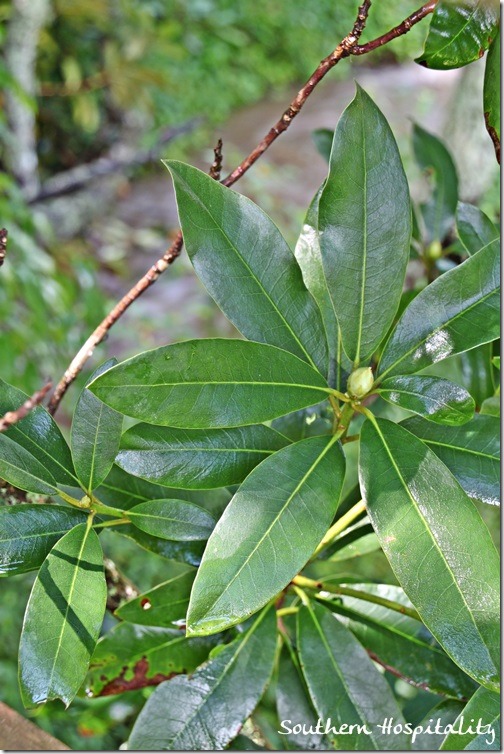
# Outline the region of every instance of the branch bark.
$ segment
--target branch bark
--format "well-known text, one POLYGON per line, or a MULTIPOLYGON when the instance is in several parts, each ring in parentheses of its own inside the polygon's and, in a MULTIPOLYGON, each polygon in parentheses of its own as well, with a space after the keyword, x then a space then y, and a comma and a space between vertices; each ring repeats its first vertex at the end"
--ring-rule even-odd
MULTIPOLYGON (((437 0, 431 0, 409 16, 400 24, 385 34, 363 45, 358 44, 366 23, 372 0, 364 0, 358 11, 352 30, 327 57, 320 62, 316 69, 277 122, 268 132, 254 150, 225 178, 220 182, 229 187, 240 179, 282 133, 288 129, 294 118, 298 115, 311 93, 329 71, 343 59, 353 54, 360 55, 367 53, 406 33, 417 23, 434 10, 437 0)), ((136 299, 155 282, 158 278, 175 260, 181 253, 183 240, 180 230, 173 243, 165 253, 126 294, 89 337, 72 361, 57 385, 49 403, 49 411, 54 414, 66 392, 96 348, 104 339, 108 331, 136 299)))

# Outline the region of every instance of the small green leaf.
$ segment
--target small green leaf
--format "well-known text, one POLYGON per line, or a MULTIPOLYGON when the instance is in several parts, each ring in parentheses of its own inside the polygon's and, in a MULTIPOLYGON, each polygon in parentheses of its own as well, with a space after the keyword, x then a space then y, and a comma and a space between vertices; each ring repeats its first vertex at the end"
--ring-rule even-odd
POLYGON ((77 693, 85 677, 90 659, 100 632, 105 611, 106 589, 100 542, 96 533, 90 527, 89 522, 75 527, 58 541, 44 561, 33 587, 26 611, 21 638, 19 654, 19 664, 21 696, 26 707, 31 707, 49 700, 59 698, 68 706, 77 693))
MULTIPOLYGON (((84 488, 89 494, 101 484, 111 469, 118 450, 121 435, 123 416, 100 401, 88 390, 86 385, 80 396, 73 417, 71 432, 71 442, 72 454, 77 474, 84 488)), ((103 364, 92 376, 91 381, 118 362, 114 359, 111 359, 103 364)))
POLYGON ((276 431, 263 425, 224 429, 186 430, 155 426, 141 423, 131 428, 122 436, 120 450, 115 462, 127 472, 156 483, 184 489, 206 489, 238 484, 263 460, 276 451, 288 444, 288 440, 276 431))
POLYGON ((468 750, 482 751, 487 750, 500 750, 500 700, 499 695, 481 687, 476 692, 471 698, 453 725, 453 731, 448 733, 439 750, 453 750, 457 751, 468 750))
POLYGON ((418 418, 409 419, 402 423, 403 427, 421 439, 436 454, 452 473, 469 497, 489 504, 500 505, 500 423, 498 418, 491 416, 475 415, 473 419, 462 427, 437 427, 418 418))
POLYGON ((416 160, 420 167, 432 180, 432 190, 431 197, 424 203, 420 205, 424 226, 423 240, 427 243, 441 242, 451 230, 454 222, 458 199, 458 177, 453 159, 441 140, 414 123, 413 132, 413 147, 416 160))
POLYGON ((320 248, 329 291, 341 331, 343 349, 350 360, 356 365, 369 359, 386 334, 393 320, 399 304, 409 252, 411 231, 411 210, 408 185, 395 140, 386 119, 367 94, 358 86, 355 98, 342 115, 334 135, 329 174, 319 201, 318 226, 320 234, 320 248))
POLYGON ((52 495, 57 494, 57 483, 46 465, 40 462, 26 449, 4 433, 0 433, 0 477, 12 485, 23 490, 45 495, 52 495))
POLYGON ((405 733, 389 736, 378 727, 386 719, 392 717, 396 724, 404 724, 400 710, 386 681, 375 668, 365 650, 348 630, 324 606, 316 605, 301 608, 298 614, 297 631, 301 665, 312 700, 319 717, 337 730, 327 732, 333 748, 346 751, 358 749, 377 750, 409 750, 409 742, 405 733))
POLYGON ((333 139, 334 137, 334 131, 326 128, 320 128, 312 131, 311 136, 318 153, 329 163, 333 139))
POLYGON ((445 466, 428 447, 403 428, 383 419, 365 422, 361 434, 360 469, 361 488, 373 526, 397 578, 419 613, 424 623, 455 663, 478 682, 494 690, 499 683, 499 560, 488 530, 475 507, 445 466))
POLYGON ((86 693, 95 696, 106 696, 157 684, 178 674, 191 672, 208 658, 208 654, 216 642, 216 638, 194 639, 187 639, 181 629, 156 628, 123 623, 118 625, 99 640, 91 660, 89 673, 86 679, 86 693))
POLYGON ((328 438, 320 437, 300 441, 280 450, 251 472, 231 501, 210 537, 193 587, 187 620, 189 634, 197 635, 211 633, 236 624, 256 612, 284 588, 306 563, 333 520, 339 501, 344 477, 345 461, 341 447, 328 438))
POLYGON ((495 390, 495 386, 492 362, 492 355, 493 347, 492 343, 487 343, 460 355, 460 361, 462 372, 462 383, 473 397, 477 407, 481 407, 483 401, 494 394, 495 390))
POLYGON ((418 295, 407 308, 392 333, 383 351, 379 367, 379 375, 406 374, 419 371, 454 354, 463 352, 499 337, 500 323, 500 260, 498 250, 491 246, 483 249, 458 266, 439 277, 418 295))
POLYGON ((487 415, 496 417, 500 418, 500 395, 495 395, 488 398, 482 403, 480 413, 483 415, 487 415))
POLYGON ((177 161, 165 161, 174 181, 179 214, 185 245, 198 276, 224 313, 247 339, 270 344, 291 352, 320 370, 327 377, 327 345, 319 310, 306 288, 292 252, 278 229, 264 212, 249 199, 224 186, 201 171, 177 161))
POLYGON ((164 558, 181 562, 193 566, 198 566, 201 561, 205 545, 205 541, 190 541, 188 542, 162 539, 147 533, 130 524, 128 525, 123 525, 113 528, 114 533, 132 540, 141 547, 164 558))
POLYGON ((497 32, 488 52, 485 71, 483 102, 484 116, 487 129, 494 145, 498 161, 500 162, 500 142, 501 134, 500 111, 500 93, 501 89, 500 80, 501 75, 500 68, 500 27, 497 32))
POLYGON ((456 426, 467 423, 474 416, 475 408, 475 402, 468 392, 464 388, 440 377, 416 376, 397 376, 386 379, 379 387, 377 391, 385 400, 404 409, 424 417, 430 421, 439 424, 456 426))
MULTIPOLYGON (((77 481, 69 448, 59 428, 49 413, 41 406, 37 406, 25 417, 11 426, 4 434, 23 447, 42 463, 59 484, 74 486, 77 481)), ((16 410, 28 399, 28 395, 0 379, 0 415, 16 410)))
POLYGON ((491 220, 478 208, 470 204, 458 202, 456 219, 458 235, 468 254, 471 255, 490 244, 495 243, 499 244, 499 231, 491 220))
POLYGON ((274 420, 271 424, 273 428, 293 442, 312 437, 332 434, 333 421, 334 415, 328 403, 325 402, 311 407, 305 408, 274 420))
POLYGON ((141 503, 128 510, 127 514, 135 527, 153 536, 163 539, 182 541, 195 541, 208 539, 215 525, 215 519, 202 508, 189 502, 175 499, 163 499, 141 503))
POLYGON ((272 672, 276 649, 276 619, 274 609, 268 608, 261 613, 249 629, 191 676, 181 676, 159 686, 150 697, 134 725, 128 744, 129 750, 222 750, 238 733, 245 720, 249 717, 263 693, 272 672))
POLYGON ((493 0, 439 0, 433 13, 423 53, 416 62, 432 69, 448 69, 461 67, 482 57, 495 35, 499 19, 499 4, 493 0))
POLYGON ((196 573, 195 569, 186 567, 176 575, 130 601, 120 606, 114 613, 122 620, 143 625, 166 627, 173 627, 173 622, 185 618, 189 602, 190 592, 196 573))
POLYGON ((77 510, 54 505, 37 504, 0 507, 0 575, 12 575, 29 571, 40 567, 53 546, 67 531, 83 521, 83 513, 77 510))
POLYGON ((208 339, 187 341, 143 353, 110 369, 91 384, 90 388, 100 399, 129 416, 155 424, 184 428, 223 428, 260 423, 312 404, 327 397, 330 391, 321 375, 296 356, 273 346, 231 339, 208 339))

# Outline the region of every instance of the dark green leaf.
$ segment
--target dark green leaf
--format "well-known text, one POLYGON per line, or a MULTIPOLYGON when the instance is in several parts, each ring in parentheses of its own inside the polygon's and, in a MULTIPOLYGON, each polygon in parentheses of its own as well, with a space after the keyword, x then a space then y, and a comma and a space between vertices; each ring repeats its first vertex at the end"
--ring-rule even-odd
POLYGON ((333 129, 321 128, 313 131, 311 135, 315 146, 319 154, 329 163, 334 133, 333 129))
POLYGON ((481 407, 483 401, 494 394, 495 388, 492 361, 492 344, 488 343, 471 350, 460 355, 460 360, 462 371, 462 382, 472 396, 475 400, 477 406, 481 407))
POLYGON ((460 239, 470 256, 484 247, 494 242, 499 243, 499 231, 491 220, 478 208, 470 204, 458 202, 456 219, 457 223, 457 228, 460 239))
POLYGON ((99 640, 91 660, 90 671, 86 680, 86 694, 96 696, 106 696, 157 684, 178 674, 191 672, 199 665, 206 660, 211 649, 216 643, 216 638, 194 639, 187 639, 180 629, 157 628, 121 623, 99 640))
POLYGON ((29 571, 40 567, 54 544, 69 530, 84 520, 82 512, 74 509, 53 505, 36 504, 0 507, 0 575, 12 575, 29 571))
POLYGON ((327 345, 319 310, 306 288, 292 252, 278 229, 264 212, 249 199, 224 186, 199 170, 177 161, 166 161, 166 165, 172 174, 185 246, 198 275, 221 309, 247 339, 271 344, 291 352, 319 369, 327 377, 327 345))
MULTIPOLYGON (((89 494, 101 484, 111 469, 118 451, 122 428, 123 416, 100 401, 85 387, 80 396, 73 417, 71 432, 71 441, 72 455, 77 474, 84 488, 89 494)), ((117 363, 115 359, 111 359, 103 364, 93 375, 92 380, 117 363)))
POLYGON ((498 159, 500 162, 500 140, 501 134, 500 111, 500 93, 501 89, 500 82, 500 62, 501 58, 500 51, 500 28, 499 28, 491 45, 488 52, 485 71, 483 103, 485 120, 486 126, 495 148, 498 159))
POLYGON ((99 377, 91 384, 90 389, 101 399, 129 416, 156 424, 185 428, 222 428, 260 423, 312 404, 327 397, 329 390, 325 381, 315 370, 294 355, 273 346, 239 340, 208 339, 187 341, 146 352, 118 365, 99 377))
POLYGON ((139 529, 132 525, 122 525, 113 529, 114 533, 124 536, 131 539, 143 548, 164 558, 171 559, 193 566, 197 566, 200 564, 205 545, 205 541, 200 541, 186 542, 162 539, 147 533, 139 529))
POLYGON ((468 495, 475 500, 496 505, 500 505, 500 421, 493 416, 476 415, 470 422, 461 427, 436 427, 429 423, 417 418, 409 419, 401 425, 425 442, 448 468, 468 495))
POLYGON ((500 696, 484 688, 479 688, 469 701, 453 725, 453 731, 448 733, 439 750, 473 750, 477 751, 490 750, 500 750, 500 696))
POLYGON ((333 416, 332 410, 327 402, 325 402, 314 406, 300 410, 274 420, 271 425, 274 429, 289 439, 294 442, 311 437, 332 434, 333 416))
POLYGON ((456 170, 452 157, 440 139, 414 123, 413 132, 413 147, 416 160, 423 171, 431 178, 432 184, 431 197, 420 208, 424 224, 424 242, 429 243, 434 241, 441 242, 451 230, 454 222, 458 199, 458 179, 456 170))
POLYGON ((246 736, 239 734, 226 748, 227 750, 246 751, 255 751, 259 750, 264 751, 264 747, 260 746, 252 741, 251 739, 246 736))
POLYGON ((153 626, 172 627, 173 622, 185 618, 189 601, 190 593, 196 572, 193 568, 185 568, 172 578, 162 583, 121 606, 114 612, 120 619, 133 623, 153 626))
POLYGON ((467 423, 473 417, 475 410, 475 402, 468 392, 464 388, 440 377, 416 376, 399 376, 388 378, 380 385, 378 392, 387 401, 404 409, 424 417, 430 421, 439 424, 456 426, 467 423))
POLYGON ((19 651, 20 685, 23 702, 28 708, 58 697, 68 706, 78 691, 84 679, 101 628, 105 610, 106 592, 102 551, 97 534, 87 524, 80 524, 62 537, 52 549, 42 566, 32 589, 25 616, 19 651))
POLYGON ((251 472, 231 501, 210 537, 193 587, 187 621, 189 634, 203 634, 212 633, 237 623, 254 613, 281 591, 306 563, 332 522, 339 502, 345 471, 345 461, 341 447, 327 438, 319 437, 301 441, 280 450, 251 472))
POLYGON ((411 211, 408 186, 395 140, 385 118, 367 94, 358 86, 355 98, 342 115, 335 133, 329 174, 319 201, 320 248, 329 291, 341 330, 343 348, 348 358, 356 364, 369 359, 389 329, 399 304, 409 252, 411 229, 411 211))
MULTIPOLYGON (((47 469, 57 482, 66 485, 74 485, 77 481, 69 448, 59 428, 50 415, 43 407, 37 406, 25 417, 11 426, 4 434, 23 447, 40 461, 47 469)), ((0 379, 0 415, 16 410, 27 400, 29 396, 0 379)))
POLYGON ((434 707, 430 709, 424 718, 419 723, 416 730, 413 730, 412 741, 412 749, 415 751, 437 751, 444 738, 444 731, 448 726, 453 724, 460 713, 464 708, 464 703, 450 699, 441 702, 434 707), (440 732, 435 732, 437 727, 440 732))
POLYGON ((345 530, 334 542, 331 546, 324 550, 321 554, 322 559, 329 559, 332 563, 346 560, 361 556, 379 549, 380 547, 378 540, 367 517, 356 525, 345 530))
POLYGON ((360 473, 362 491, 368 507, 368 512, 383 549, 399 581, 429 630, 458 665, 478 682, 493 690, 499 682, 499 561, 491 537, 477 510, 446 467, 426 445, 405 429, 386 420, 378 419, 375 424, 370 421, 365 422, 361 434, 360 473))
POLYGON ((57 483, 46 465, 40 462, 26 449, 4 433, 0 433, 0 477, 14 486, 27 491, 47 495, 57 494, 57 483))
POLYGON ((215 525, 215 519, 202 508, 189 502, 176 499, 163 499, 161 500, 148 501, 135 506, 127 511, 128 516, 135 527, 153 536, 163 539, 182 541, 207 540, 215 525))
POLYGON ((311 607, 303 607, 298 614, 298 644, 303 671, 312 700, 319 717, 325 722, 329 720, 336 731, 327 732, 334 748, 346 751, 358 749, 384 750, 404 750, 409 748, 406 734, 389 736, 377 727, 392 716, 397 724, 404 723, 398 706, 386 681, 376 669, 364 649, 349 631, 327 610, 316 604, 311 607))
POLYGON ((206 489, 238 484, 263 460, 277 450, 288 444, 288 440, 276 431, 263 425, 257 425, 228 429, 186 430, 153 426, 148 424, 137 424, 123 435, 116 463, 127 472, 153 482, 185 489, 206 489))
POLYGON ((449 69, 463 66, 482 57, 495 35, 499 17, 499 4, 493 0, 439 0, 434 11, 423 53, 417 60, 418 63, 432 69, 449 69))
POLYGON ((489 342, 499 337, 500 320, 499 305, 500 275, 500 261, 497 249, 487 247, 435 280, 414 299, 405 311, 384 348, 378 371, 382 378, 388 374, 407 374, 418 371, 451 355, 469 350, 483 343, 489 342))
POLYGON ((263 693, 272 672, 276 649, 276 618, 274 609, 267 609, 260 614, 248 630, 190 677, 182 676, 160 685, 148 700, 133 728, 128 744, 129 750, 216 750, 223 749, 238 733, 245 720, 249 717, 263 693))

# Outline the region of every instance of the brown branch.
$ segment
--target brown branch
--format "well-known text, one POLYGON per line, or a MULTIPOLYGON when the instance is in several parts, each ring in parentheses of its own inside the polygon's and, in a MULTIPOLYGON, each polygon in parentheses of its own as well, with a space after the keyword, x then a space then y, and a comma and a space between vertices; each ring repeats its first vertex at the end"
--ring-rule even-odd
POLYGON ((216 146, 213 151, 214 151, 214 161, 211 166, 209 173, 210 177, 215 180, 219 181, 221 176, 222 162, 223 157, 222 153, 223 143, 222 139, 219 139, 216 146))
POLYGON ((0 266, 2 266, 5 260, 7 248, 8 231, 4 228, 0 228, 0 266))
MULTIPOLYGON (((288 129, 292 121, 300 111, 313 90, 333 67, 342 59, 351 55, 360 55, 377 48, 397 37, 407 33, 411 27, 434 10, 437 0, 432 0, 384 35, 363 45, 357 44, 364 29, 372 0, 364 0, 358 11, 357 17, 352 30, 340 43, 333 52, 321 61, 312 75, 301 89, 277 123, 272 127, 257 146, 222 182, 226 186, 232 186, 250 168, 279 136, 288 129)), ((127 309, 146 289, 150 287, 167 268, 181 253, 183 242, 180 230, 173 243, 165 253, 117 304, 91 335, 74 358, 58 384, 49 403, 49 411, 54 414, 66 392, 96 348, 105 337, 108 331, 127 309)))
POLYGON ((11 426, 27 416, 36 406, 40 404, 52 386, 52 382, 48 382, 43 388, 36 392, 22 404, 20 408, 15 411, 8 411, 0 420, 0 432, 4 432, 11 426))

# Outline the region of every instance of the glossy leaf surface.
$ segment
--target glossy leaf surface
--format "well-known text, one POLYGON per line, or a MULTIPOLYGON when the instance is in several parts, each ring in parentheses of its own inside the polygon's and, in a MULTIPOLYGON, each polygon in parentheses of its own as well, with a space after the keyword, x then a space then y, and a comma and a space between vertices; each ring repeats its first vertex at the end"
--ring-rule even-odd
POLYGON ((493 395, 496 387, 494 379, 494 368, 492 364, 492 359, 493 343, 488 343, 466 352, 459 355, 462 372, 462 383, 473 397, 478 408, 480 408, 485 400, 493 395))
POLYGON ((436 427, 429 423, 417 418, 409 419, 402 423, 403 427, 421 439, 436 454, 452 473, 470 498, 494 505, 500 505, 500 423, 498 418, 492 416, 476 415, 470 422, 461 427, 436 427))
POLYGON ((484 688, 479 688, 471 698, 454 724, 454 732, 449 733, 442 743, 440 750, 473 750, 477 751, 488 750, 500 750, 500 696, 484 688), (478 726, 483 732, 476 732, 478 726), (473 719, 474 724, 467 724, 473 719))
POLYGON ((432 17, 423 53, 416 61, 420 64, 433 69, 446 69, 457 68, 479 59, 484 53, 495 35, 499 17, 499 4, 493 0, 463 0, 456 2, 449 0, 439 0, 432 17))
POLYGON ((468 203, 458 202, 456 219, 458 234, 468 254, 472 255, 484 247, 494 242, 499 244, 499 231, 494 224, 482 210, 468 203))
POLYGON ((149 699, 136 721, 128 743, 128 749, 151 750, 161 749, 176 750, 222 750, 238 733, 243 723, 253 711, 263 693, 272 671, 276 648, 276 621, 274 609, 267 609, 260 614, 248 630, 190 677, 182 676, 160 685, 149 699))
POLYGON ((369 358, 387 333, 398 307, 409 253, 411 229, 411 211, 408 186, 395 140, 385 118, 368 95, 358 86, 355 98, 343 114, 336 129, 332 148, 329 174, 319 201, 320 248, 329 291, 341 330, 343 349, 350 360, 356 364, 369 358))
POLYGON ((114 612, 122 620, 143 625, 166 627, 172 627, 173 622, 185 618, 189 601, 190 593, 196 572, 193 568, 186 568, 170 579, 124 604, 114 612))
POLYGON ((258 610, 282 590, 306 563, 330 525, 337 509, 345 472, 344 455, 339 445, 332 445, 328 438, 320 437, 300 441, 281 450, 265 461, 249 475, 231 501, 210 537, 193 587, 187 620, 189 634, 207 634, 234 625, 258 610))
POLYGON ((97 645, 91 661, 90 670, 86 680, 86 691, 91 692, 93 696, 106 696, 157 684, 178 674, 191 672, 199 665, 206 660, 211 649, 216 643, 215 639, 187 639, 181 629, 169 628, 158 628, 122 623, 101 638, 97 645))
POLYGON ((288 440, 277 432, 263 425, 257 425, 227 429, 185 430, 142 424, 133 427, 123 435, 116 463, 127 472, 153 482, 177 488, 192 489, 203 489, 216 488, 240 483, 255 466, 274 452, 288 444, 288 440))
POLYGON ((485 72, 484 87, 483 106, 486 126, 495 148, 500 157, 501 124, 500 119, 500 94, 501 90, 500 51, 500 27, 489 49, 487 57, 485 72))
POLYGON ((171 499, 164 499, 145 502, 135 506, 127 511, 128 518, 130 518, 134 526, 151 535, 163 539, 182 541, 204 540, 209 537, 215 525, 215 519, 202 508, 186 501, 171 499))
POLYGON ((475 409, 475 402, 468 392, 460 386, 447 380, 435 377, 421 376, 397 376, 386 379, 379 387, 379 394, 387 401, 402 408, 424 417, 430 421, 438 424, 456 426, 464 424, 473 417, 475 409))
POLYGON ((384 349, 379 367, 379 375, 406 374, 418 371, 447 357, 470 349, 499 337, 500 318, 499 307, 500 273, 499 251, 491 246, 480 251, 461 264, 438 278, 419 294, 408 306, 391 335, 384 349))
MULTIPOLYGON (((48 412, 41 406, 37 406, 25 417, 11 426, 4 434, 33 455, 44 465, 57 482, 72 486, 77 482, 69 448, 59 428, 48 412)), ((30 397, 22 391, 0 379, 0 415, 16 410, 30 397)))
POLYGON ((393 717, 399 724, 403 719, 388 684, 376 669, 364 649, 350 632, 325 607, 315 604, 309 608, 303 607, 298 614, 297 639, 303 671, 312 700, 319 717, 324 721, 331 719, 331 724, 342 733, 327 733, 334 748, 347 751, 359 749, 370 750, 405 750, 409 748, 406 733, 387 737, 378 726, 387 718, 393 717))
POLYGON ((51 495, 57 493, 57 484, 49 469, 27 450, 4 433, 0 433, 0 477, 14 486, 27 491, 47 495, 51 495))
POLYGON ((291 352, 319 369, 323 375, 327 375, 327 348, 324 330, 318 308, 307 290, 294 256, 277 227, 263 211, 249 199, 224 186, 199 170, 177 161, 166 161, 174 182, 180 219, 185 245, 198 276, 224 313, 247 339, 271 344, 291 352))
POLYGON ((478 682, 492 689, 499 684, 499 564, 497 554, 489 533, 478 512, 446 467, 424 443, 403 428, 379 418, 376 425, 365 421, 361 434, 360 475, 362 493, 367 504, 369 515, 384 551, 399 581, 427 627, 455 662, 478 682))
POLYGON ((187 341, 146 352, 118 365, 99 377, 90 385, 90 389, 102 400, 123 413, 150 423, 183 428, 221 428, 260 423, 312 404, 327 397, 328 389, 324 379, 310 366, 290 353, 269 345, 238 340, 208 339, 187 341))
POLYGON ((50 552, 41 568, 33 587, 26 611, 20 645, 19 659, 21 695, 25 706, 30 707, 58 697, 68 706, 78 691, 84 679, 101 628, 105 610, 106 588, 101 547, 97 534, 85 524, 80 524, 60 539, 50 552))

